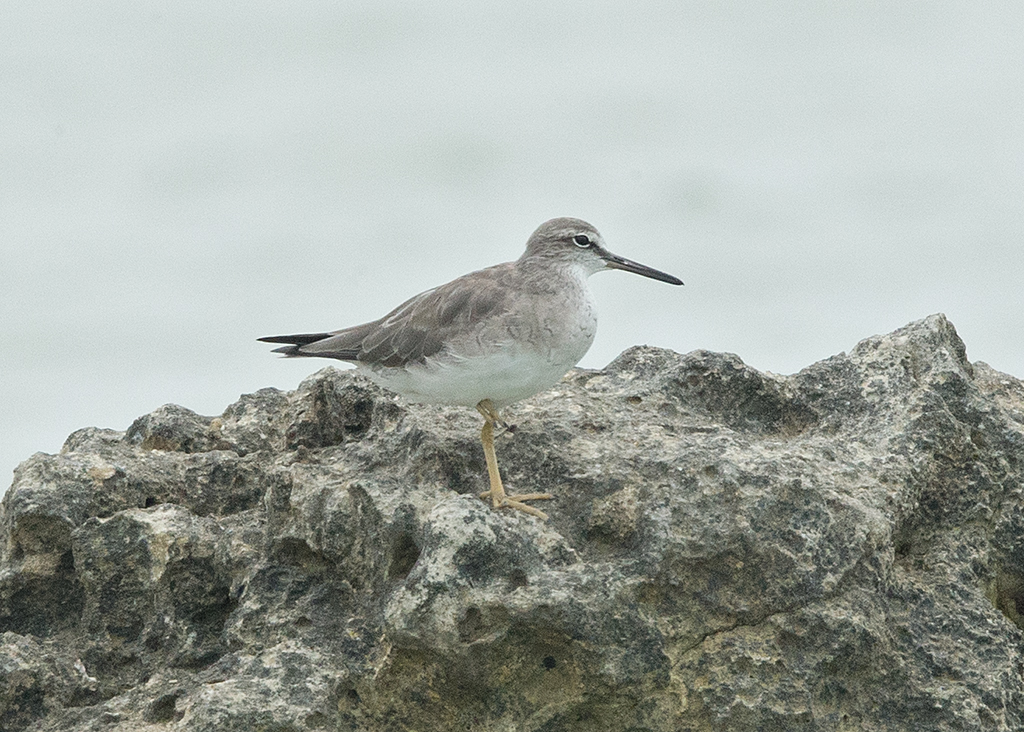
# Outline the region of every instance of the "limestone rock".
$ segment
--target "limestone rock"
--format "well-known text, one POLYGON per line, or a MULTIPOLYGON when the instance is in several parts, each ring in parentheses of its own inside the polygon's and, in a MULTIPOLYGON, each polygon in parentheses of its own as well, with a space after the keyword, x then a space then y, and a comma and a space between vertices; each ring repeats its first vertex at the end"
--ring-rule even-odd
POLYGON ((1016 730, 1024 729, 1024 383, 980 363, 971 364, 951 323, 937 314, 785 377, 757 371, 733 355, 633 347, 601 371, 574 370, 554 389, 511 408, 505 417, 519 427, 498 439, 498 455, 509 487, 554 493, 549 521, 493 510, 474 496, 487 487, 477 414, 471 410, 406 404, 350 372, 325 367, 292 392, 262 389, 209 418, 170 404, 140 418, 125 432, 87 428, 71 435, 59 455, 35 454, 20 466, 0 510, 0 730, 183 730, 509 730, 546 732, 700 730, 1016 730))

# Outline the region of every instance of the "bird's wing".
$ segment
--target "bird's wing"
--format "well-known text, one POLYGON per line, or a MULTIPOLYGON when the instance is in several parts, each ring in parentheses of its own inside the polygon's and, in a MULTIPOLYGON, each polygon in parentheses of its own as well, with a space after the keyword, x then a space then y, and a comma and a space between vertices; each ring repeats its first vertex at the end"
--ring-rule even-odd
POLYGON ((290 347, 280 350, 288 355, 326 357, 389 367, 399 367, 419 362, 440 352, 445 345, 475 322, 505 311, 510 292, 502 283, 511 271, 511 263, 488 268, 462 277, 413 297, 379 320, 326 334, 275 337, 271 342, 293 343, 290 347))

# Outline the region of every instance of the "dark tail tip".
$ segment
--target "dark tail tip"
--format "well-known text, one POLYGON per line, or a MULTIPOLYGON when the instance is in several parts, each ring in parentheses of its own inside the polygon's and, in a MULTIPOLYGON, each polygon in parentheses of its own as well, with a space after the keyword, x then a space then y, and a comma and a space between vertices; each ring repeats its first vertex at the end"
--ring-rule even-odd
POLYGON ((272 336, 257 338, 258 341, 270 343, 281 343, 290 344, 283 347, 275 349, 271 352, 280 353, 286 356, 303 356, 300 350, 302 346, 330 337, 331 333, 317 333, 315 334, 299 334, 279 336, 272 336))

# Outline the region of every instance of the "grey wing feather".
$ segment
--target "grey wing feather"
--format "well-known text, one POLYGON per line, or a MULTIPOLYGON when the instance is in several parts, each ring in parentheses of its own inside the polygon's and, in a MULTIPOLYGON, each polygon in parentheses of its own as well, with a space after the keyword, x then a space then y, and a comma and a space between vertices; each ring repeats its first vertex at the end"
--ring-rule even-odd
POLYGON ((419 362, 440 352, 456 333, 463 332, 474 322, 504 311, 509 293, 501 283, 512 265, 505 264, 479 271, 413 297, 379 320, 331 333, 327 338, 296 347, 294 355, 317 356, 394 367, 419 362))

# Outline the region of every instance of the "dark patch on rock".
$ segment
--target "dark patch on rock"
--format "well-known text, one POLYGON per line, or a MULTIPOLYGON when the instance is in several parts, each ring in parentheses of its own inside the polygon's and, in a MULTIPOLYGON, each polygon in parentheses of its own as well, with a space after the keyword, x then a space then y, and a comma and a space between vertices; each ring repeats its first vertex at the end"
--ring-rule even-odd
POLYGON ((392 542, 391 551, 391 559, 388 569, 388 578, 400 580, 405 578, 413 568, 420 555, 420 550, 413 537, 407 531, 398 534, 392 542))
POLYGON ((164 694, 149 704, 143 714, 143 720, 152 723, 166 723, 178 720, 183 716, 183 712, 177 710, 176 706, 180 693, 164 694))

